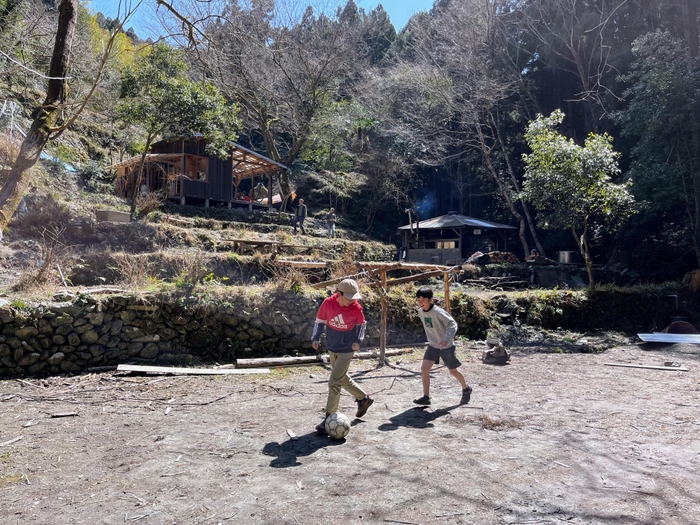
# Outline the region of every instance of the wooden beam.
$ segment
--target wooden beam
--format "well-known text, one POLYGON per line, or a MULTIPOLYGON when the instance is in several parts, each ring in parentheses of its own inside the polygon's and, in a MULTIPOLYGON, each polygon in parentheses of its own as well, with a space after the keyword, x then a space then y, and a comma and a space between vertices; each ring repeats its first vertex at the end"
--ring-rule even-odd
POLYGON ((261 245, 279 245, 282 243, 279 241, 259 239, 250 239, 228 238, 227 241, 244 244, 261 245))
POLYGON ((447 273, 442 270, 434 270, 436 271, 427 272, 422 274, 409 276, 390 280, 387 282, 387 286, 389 287, 419 280, 421 280, 442 275, 445 273, 447 273))
POLYGON ((278 263, 296 268, 305 268, 309 269, 313 268, 320 269, 327 268, 329 263, 324 262, 302 261, 295 261, 279 260, 278 263))
POLYGON ((221 375, 244 374, 269 374, 270 370, 266 368, 250 369, 245 370, 231 369, 216 369, 194 368, 171 367, 149 366, 121 364, 117 366, 117 371, 142 372, 168 374, 206 375, 221 375))
POLYGON ((380 344, 379 367, 383 366, 385 362, 386 346, 387 316, 388 312, 387 297, 387 271, 383 269, 380 272, 381 315, 380 334, 380 344))
POLYGON ((436 270, 449 271, 459 267, 441 265, 429 264, 408 263, 396 262, 377 262, 369 261, 367 262, 356 262, 357 265, 365 269, 383 269, 387 271, 400 270, 421 270, 425 271, 436 270))
MULTIPOLYGON (((312 288, 322 288, 336 284, 340 282, 345 279, 355 279, 367 275, 367 272, 363 271, 358 273, 337 278, 318 283, 312 285, 312 288)), ((374 274, 378 270, 371 270, 370 273, 374 274)))
MULTIPOLYGON (((302 366, 320 364, 328 361, 328 354, 323 354, 325 355, 267 358, 237 359, 235 365, 237 369, 245 369, 259 367, 271 367, 302 366)), ((409 344, 405 345, 401 345, 401 349, 389 350, 385 351, 387 356, 395 356, 413 352, 412 347, 424 346, 428 343, 422 343, 413 345, 409 344)), ((353 353, 353 359, 368 359, 377 357, 377 352, 367 351, 353 353)), ((233 365, 223 365, 227 367, 233 365)))
POLYGON ((445 309, 448 314, 451 314, 450 297, 449 276, 449 272, 444 272, 443 276, 444 282, 444 295, 445 309))
MULTIPOLYGON (((397 270, 416 270, 444 272, 449 271, 458 271, 460 266, 450 266, 423 264, 402 263, 394 262, 389 263, 385 262, 356 262, 356 265, 362 269, 369 270, 379 271, 383 270, 387 272, 397 270)), ((278 263, 294 267, 313 268, 327 268, 331 262, 311 262, 299 261, 279 260, 278 263)))

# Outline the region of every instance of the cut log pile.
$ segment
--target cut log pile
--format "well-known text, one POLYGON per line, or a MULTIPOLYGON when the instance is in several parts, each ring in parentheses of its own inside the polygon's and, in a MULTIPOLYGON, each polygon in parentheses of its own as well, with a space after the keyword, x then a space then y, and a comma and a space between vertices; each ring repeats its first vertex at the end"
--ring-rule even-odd
POLYGON ((530 283, 518 276, 510 276, 494 277, 486 276, 475 279, 467 279, 462 281, 463 284, 470 286, 477 286, 489 289, 500 290, 514 290, 526 288, 530 285, 530 283))
POLYGON ((543 265, 552 265, 557 264, 557 262, 549 258, 537 255, 531 255, 526 258, 524 262, 529 263, 543 265))

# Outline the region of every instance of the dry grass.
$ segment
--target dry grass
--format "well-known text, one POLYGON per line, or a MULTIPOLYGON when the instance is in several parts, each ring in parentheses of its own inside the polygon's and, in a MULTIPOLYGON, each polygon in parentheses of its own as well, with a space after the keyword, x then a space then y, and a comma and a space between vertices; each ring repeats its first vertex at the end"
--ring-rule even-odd
POLYGON ((27 264, 22 272, 19 281, 13 286, 13 291, 24 292, 35 290, 40 290, 46 287, 53 288, 55 285, 68 284, 63 282, 63 277, 59 268, 63 253, 66 251, 67 247, 64 242, 65 228, 50 227, 52 228, 44 228, 41 234, 42 239, 40 259, 27 264))
POLYGON ((502 419, 492 418, 485 414, 481 414, 478 418, 481 422, 482 428, 488 430, 504 430, 512 428, 518 428, 522 426, 521 422, 511 419, 502 419))
POLYGON ((351 253, 345 252, 343 259, 334 264, 330 270, 330 279, 336 279, 357 274, 359 270, 356 262, 351 253))
POLYGON ((144 194, 139 195, 137 199, 137 206, 139 210, 138 216, 142 218, 147 216, 151 213, 160 209, 165 205, 165 195, 161 192, 149 192, 144 194))
POLYGON ((208 268, 209 256, 202 252, 198 251, 183 253, 181 257, 175 259, 175 270, 177 276, 175 280, 176 285, 183 286, 193 286, 201 282, 209 272, 208 268))
POLYGON ((21 143, 15 139, 10 139, 8 135, 0 136, 0 188, 4 185, 9 175, 10 169, 14 162, 19 152, 21 143))
POLYGON ((122 285, 134 288, 141 288, 148 284, 149 280, 151 263, 148 256, 142 256, 124 253, 114 254, 114 259, 119 277, 118 283, 122 285))

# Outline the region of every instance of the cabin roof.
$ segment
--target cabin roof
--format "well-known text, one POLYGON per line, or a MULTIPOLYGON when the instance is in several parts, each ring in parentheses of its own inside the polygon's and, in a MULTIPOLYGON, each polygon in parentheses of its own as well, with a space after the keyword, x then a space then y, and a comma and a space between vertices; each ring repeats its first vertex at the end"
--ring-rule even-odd
MULTIPOLYGON (((263 155, 255 152, 236 143, 230 142, 231 148, 230 152, 233 164, 233 173, 236 178, 240 179, 270 172, 270 171, 287 170, 286 166, 263 155)), ((177 162, 183 158, 184 153, 150 153, 146 155, 146 162, 177 162)), ((110 166, 110 168, 119 168, 139 164, 142 157, 139 155, 110 166)), ((164 139, 153 144, 152 147, 166 143, 172 142, 176 139, 164 139)), ((201 138, 196 135, 191 138, 201 138)))
MULTIPOLYGON (((489 229, 516 229, 515 227, 486 220, 453 213, 447 214, 418 222, 418 229, 422 230, 469 227, 489 229)), ((416 223, 399 227, 400 231, 410 230, 416 227, 416 223)))

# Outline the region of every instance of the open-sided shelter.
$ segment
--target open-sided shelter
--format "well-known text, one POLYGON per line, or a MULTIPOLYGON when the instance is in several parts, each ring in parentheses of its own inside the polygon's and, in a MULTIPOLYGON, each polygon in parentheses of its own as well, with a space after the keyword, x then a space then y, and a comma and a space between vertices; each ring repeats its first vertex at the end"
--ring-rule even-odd
MULTIPOLYGON (((285 166, 258 153, 232 142, 229 159, 221 159, 205 151, 206 141, 203 137, 165 139, 153 144, 145 159, 144 175, 139 183, 139 191, 165 191, 169 200, 181 203, 201 204, 207 207, 218 204, 248 206, 251 211, 255 207, 271 207, 274 202, 272 194, 274 173, 286 170, 285 166), (250 202, 244 199, 244 192, 251 197, 250 202)), ((111 166, 117 171, 117 195, 131 196, 133 175, 140 170, 142 159, 140 155, 111 166)))
POLYGON ((516 228, 511 226, 459 214, 455 211, 448 214, 417 222, 400 227, 399 232, 402 238, 401 259, 417 263, 428 263, 449 265, 462 263, 474 252, 507 251, 507 232, 516 228))

